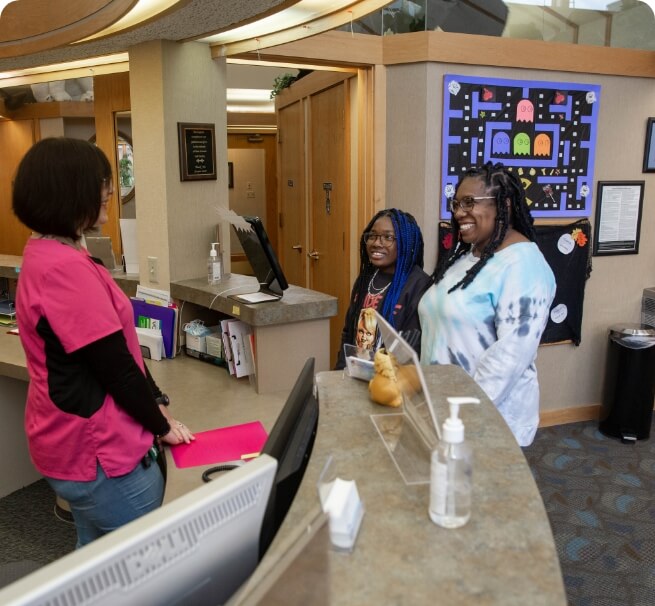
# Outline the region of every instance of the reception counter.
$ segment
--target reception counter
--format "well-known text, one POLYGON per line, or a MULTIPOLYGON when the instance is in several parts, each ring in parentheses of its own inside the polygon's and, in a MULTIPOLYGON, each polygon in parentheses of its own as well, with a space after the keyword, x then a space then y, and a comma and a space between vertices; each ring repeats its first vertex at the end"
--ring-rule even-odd
MULTIPOLYGON (((315 357, 317 370, 328 370, 332 365, 330 358, 330 317, 337 315, 337 300, 334 296, 291 285, 279 301, 254 304, 246 304, 233 299, 234 295, 257 291, 259 286, 255 277, 231 274, 214 285, 208 285, 205 277, 178 281, 170 284, 170 295, 180 306, 182 323, 194 319, 193 314, 185 313, 185 304, 190 303, 199 307, 241 320, 250 326, 254 336, 255 388, 258 393, 270 393, 291 388, 295 379, 295 371, 310 356, 315 357)), ((20 256, 0 255, 0 278, 18 279, 22 260, 20 256)), ((113 277, 122 290, 129 296, 135 296, 138 276, 115 271, 113 277)))
POLYGON ((375 405, 369 400, 366 384, 343 376, 342 372, 326 372, 317 374, 320 413, 316 442, 300 489, 276 538, 251 579, 233 599, 233 604, 275 604, 276 583, 287 606, 312 597, 311 603, 350 606, 365 604, 530 605, 566 605, 566 598, 554 541, 541 497, 524 456, 495 407, 464 371, 454 366, 426 367, 426 379, 441 421, 446 417, 446 396, 478 396, 483 403, 478 407, 463 407, 461 413, 474 454, 474 484, 471 521, 461 529, 449 530, 434 525, 428 517, 429 485, 405 485, 369 415, 396 411, 375 405), (322 556, 308 546, 284 571, 281 564, 307 532, 307 525, 318 505, 317 481, 329 454, 333 457, 337 477, 355 480, 366 512, 353 553, 338 552, 325 545, 322 556), (273 583, 270 593, 254 598, 263 585, 273 583))
POLYGON ((171 283, 171 295, 175 300, 188 302, 241 320, 250 326, 254 336, 255 385, 258 393, 269 393, 292 388, 298 370, 309 356, 315 357, 317 370, 327 370, 331 368, 330 351, 330 317, 337 314, 337 299, 333 296, 292 285, 284 291, 283 297, 279 301, 254 304, 247 304, 233 299, 235 295, 256 291, 259 287, 256 278, 233 274, 210 286, 204 277, 171 283))

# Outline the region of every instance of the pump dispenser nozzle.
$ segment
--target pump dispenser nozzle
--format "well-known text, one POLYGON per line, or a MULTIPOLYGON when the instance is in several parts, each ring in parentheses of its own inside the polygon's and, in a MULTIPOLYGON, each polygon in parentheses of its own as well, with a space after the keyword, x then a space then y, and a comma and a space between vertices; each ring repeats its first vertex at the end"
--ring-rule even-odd
POLYGON ((448 397, 447 400, 449 404, 450 411, 450 415, 443 424, 443 441, 450 443, 461 443, 464 439, 464 426, 458 415, 460 406, 466 404, 480 404, 480 399, 471 397, 448 397))

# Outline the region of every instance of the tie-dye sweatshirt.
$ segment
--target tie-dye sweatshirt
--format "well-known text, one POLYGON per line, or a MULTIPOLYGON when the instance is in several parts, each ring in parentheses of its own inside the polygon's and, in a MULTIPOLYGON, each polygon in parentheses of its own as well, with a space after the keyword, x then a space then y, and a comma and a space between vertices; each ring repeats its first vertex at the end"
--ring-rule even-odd
POLYGON ((419 303, 419 315, 422 332, 421 364, 456 364, 466 370, 496 405, 521 446, 527 446, 532 442, 539 421, 539 389, 535 364, 539 342, 547 321, 556 289, 555 277, 536 244, 530 242, 514 243, 495 254, 467 287, 448 292, 479 259, 469 253, 457 261, 446 273, 440 282, 429 289, 419 303))

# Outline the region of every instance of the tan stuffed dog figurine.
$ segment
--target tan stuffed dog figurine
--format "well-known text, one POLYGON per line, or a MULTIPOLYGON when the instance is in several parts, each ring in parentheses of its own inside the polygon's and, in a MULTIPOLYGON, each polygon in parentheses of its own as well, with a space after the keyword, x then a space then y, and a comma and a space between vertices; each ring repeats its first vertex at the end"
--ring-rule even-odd
POLYGON ((371 399, 375 402, 382 405, 394 407, 399 407, 402 403, 402 395, 396 377, 396 370, 398 366, 395 356, 386 352, 385 348, 381 348, 375 353, 374 360, 374 364, 375 374, 369 383, 369 391, 371 399))

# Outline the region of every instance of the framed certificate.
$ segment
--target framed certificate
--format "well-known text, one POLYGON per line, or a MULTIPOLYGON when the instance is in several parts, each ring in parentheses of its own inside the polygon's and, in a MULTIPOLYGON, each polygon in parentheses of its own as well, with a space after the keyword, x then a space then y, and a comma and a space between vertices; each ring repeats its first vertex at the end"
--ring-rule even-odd
POLYGON ((598 183, 598 191, 595 216, 595 236, 593 244, 593 256, 625 254, 638 254, 639 248, 640 229, 645 181, 606 181, 598 183))
POLYGON ((215 125, 211 124, 178 123, 178 135, 180 170, 180 181, 201 180, 217 180, 216 165, 215 125))

